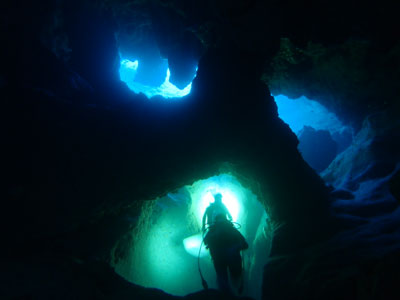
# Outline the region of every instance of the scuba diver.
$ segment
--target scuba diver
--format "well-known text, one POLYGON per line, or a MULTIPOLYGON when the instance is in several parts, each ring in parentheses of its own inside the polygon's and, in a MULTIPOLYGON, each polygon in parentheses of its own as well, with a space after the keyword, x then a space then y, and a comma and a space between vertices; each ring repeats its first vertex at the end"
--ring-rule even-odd
POLYGON ((217 277, 217 283, 220 290, 226 293, 230 294, 232 293, 228 274, 228 269, 233 285, 237 287, 240 294, 243 288, 243 280, 242 275, 243 267, 241 254, 240 252, 248 248, 248 244, 242 234, 236 229, 231 221, 232 218, 227 209, 221 202, 222 194, 218 194, 214 196, 215 200, 207 209, 203 218, 203 228, 205 228, 205 218, 213 221, 208 223, 207 233, 204 238, 204 244, 210 251, 217 277), (218 207, 219 213, 215 213, 218 207))
POLYGON ((214 195, 214 202, 209 205, 206 210, 203 216, 202 223, 202 229, 204 233, 206 224, 210 226, 210 224, 214 224, 217 216, 220 215, 232 221, 232 217, 225 205, 222 202, 222 195, 219 193, 214 195))

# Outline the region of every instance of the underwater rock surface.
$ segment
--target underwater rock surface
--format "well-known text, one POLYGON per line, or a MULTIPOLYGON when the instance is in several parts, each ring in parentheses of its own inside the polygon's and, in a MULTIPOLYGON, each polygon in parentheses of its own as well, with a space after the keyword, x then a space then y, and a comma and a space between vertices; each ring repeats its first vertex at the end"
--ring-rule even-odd
POLYGON ((333 160, 336 156, 337 152, 337 145, 330 135, 329 131, 323 130, 316 130, 309 126, 305 126, 299 133, 299 144, 298 148, 304 159, 312 168, 318 172, 323 171, 333 160))
POLYGON ((171 300, 186 299, 190 300, 201 299, 252 299, 244 297, 237 297, 225 295, 218 291, 213 289, 192 293, 184 297, 173 296, 166 293, 161 290, 152 288, 145 288, 128 282, 118 275, 114 271, 107 263, 98 261, 85 262, 74 260, 69 257, 60 257, 44 256, 42 257, 37 257, 33 260, 26 259, 15 262, 9 262, 3 265, 3 274, 7 274, 7 276, 1 276, 2 284, 9 286, 5 293, 2 288, 1 297, 5 299, 102 299, 160 299, 171 300))
POLYGON ((398 119, 390 119, 390 114, 384 113, 370 116, 363 123, 363 127, 356 136, 351 146, 337 157, 322 174, 326 182, 332 185, 332 213, 336 218, 334 236, 311 247, 308 247, 290 255, 272 257, 265 267, 263 291, 264 298, 283 299, 302 299, 312 295, 317 299, 333 298, 356 299, 367 295, 373 299, 397 299, 400 295, 395 287, 399 273, 398 255, 400 248, 399 238, 400 208, 390 189, 390 182, 395 180, 396 172, 399 167, 399 144, 392 141, 399 138, 400 129, 398 119), (285 290, 286 284, 291 287, 285 290))
POLYGON ((2 167, 0 224, 2 229, 0 298, 9 299, 23 298, 100 299, 213 299, 230 298, 214 290, 196 291, 184 297, 175 297, 160 290, 145 288, 128 282, 111 270, 113 256, 123 257, 130 250, 128 236, 137 226, 148 200, 164 196, 194 182, 227 172, 236 176, 241 183, 255 193, 270 219, 266 224, 274 228, 268 250, 256 249, 258 257, 251 263, 260 272, 264 269, 261 289, 263 299, 397 299, 399 271, 399 102, 399 40, 393 29, 398 27, 399 3, 382 1, 372 4, 356 1, 310 2, 216 1, 174 1, 25 1, 2 4, 0 28, 2 33, 0 80, 0 96, 2 100, 2 167), (299 140, 280 119, 270 91, 293 97, 304 95, 320 102, 355 130, 353 143, 336 157, 320 177, 302 158, 297 148, 299 140), (199 63, 191 94, 179 101, 167 103, 159 96, 150 101, 142 95, 135 95, 118 79, 119 43, 124 42, 124 47, 140 45, 152 35, 163 57, 170 59, 171 79, 181 86, 193 60, 199 63))

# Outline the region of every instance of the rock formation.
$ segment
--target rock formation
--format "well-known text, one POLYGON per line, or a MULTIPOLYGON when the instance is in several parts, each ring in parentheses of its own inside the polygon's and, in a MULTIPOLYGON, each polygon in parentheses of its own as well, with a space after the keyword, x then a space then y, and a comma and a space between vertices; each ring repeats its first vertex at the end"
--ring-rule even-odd
MULTIPOLYGON (((291 1, 144 1, 104 0, 99 1, 55 1, 11 3, 2 4, 1 21, 2 34, 0 92, 3 105, 1 223, 3 229, 1 285, 0 296, 6 299, 98 299, 167 299, 179 298, 158 290, 141 287, 118 276, 110 267, 115 246, 136 228, 146 203, 196 181, 226 172, 233 174, 255 193, 276 227, 264 270, 262 299, 390 299, 399 293, 396 285, 399 278, 399 134, 399 82, 400 44, 395 30, 399 5, 386 0, 370 5, 361 1, 307 2, 291 1), (304 95, 319 101, 357 132, 352 145, 338 155, 320 176, 304 161, 297 148, 299 139, 279 117, 272 93, 295 97, 304 95), (199 63, 191 94, 179 101, 166 102, 160 97, 149 99, 131 92, 118 76, 119 49, 139 46, 150 38, 155 40, 162 56, 170 61, 171 79, 182 87, 194 60, 199 63)), ((184 299, 230 298, 213 290, 195 291, 184 299)))

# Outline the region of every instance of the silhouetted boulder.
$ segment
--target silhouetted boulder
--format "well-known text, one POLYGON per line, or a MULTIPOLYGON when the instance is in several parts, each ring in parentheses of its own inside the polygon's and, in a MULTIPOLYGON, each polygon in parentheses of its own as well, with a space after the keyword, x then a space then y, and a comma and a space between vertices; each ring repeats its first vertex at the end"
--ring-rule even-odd
POLYGON ((299 143, 298 148, 302 155, 304 159, 312 168, 318 172, 324 171, 333 160, 336 156, 337 152, 337 145, 330 135, 329 131, 325 130, 316 130, 309 126, 304 126, 304 128, 300 131, 299 136, 299 143))

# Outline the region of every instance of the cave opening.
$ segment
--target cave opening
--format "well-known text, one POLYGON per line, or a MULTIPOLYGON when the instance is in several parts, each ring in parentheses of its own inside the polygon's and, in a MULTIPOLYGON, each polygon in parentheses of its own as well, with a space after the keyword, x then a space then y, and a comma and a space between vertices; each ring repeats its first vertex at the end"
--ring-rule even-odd
POLYGON ((266 262, 271 246, 273 228, 265 208, 261 203, 261 199, 252 191, 241 183, 238 178, 228 173, 224 173, 205 179, 199 180, 190 185, 183 186, 176 191, 150 201, 146 201, 136 225, 123 244, 122 240, 114 249, 114 265, 116 272, 128 280, 141 286, 161 289, 171 294, 181 296, 203 289, 199 272, 199 267, 210 288, 217 288, 215 272, 209 251, 202 245, 201 223, 203 214, 208 206, 213 200, 213 195, 219 192, 222 196, 222 200, 232 215, 232 220, 249 245, 249 249, 242 252, 244 271, 243 275, 244 285, 244 295, 251 296, 257 299, 261 298, 261 290, 263 266, 266 262), (128 249, 123 256, 117 257, 118 249, 124 247, 128 249))
POLYGON ((292 99, 284 95, 275 95, 274 97, 277 105, 279 117, 289 126, 293 133, 295 133, 299 140, 298 148, 304 159, 313 169, 320 173, 324 171, 335 158, 349 147, 353 141, 354 131, 352 127, 343 123, 334 112, 331 111, 317 101, 303 96, 298 98, 292 99))
POLYGON ((155 37, 150 34, 146 34, 143 40, 139 40, 119 34, 117 38, 119 45, 119 75, 122 82, 126 83, 129 89, 137 94, 143 93, 148 99, 159 96, 165 99, 176 99, 186 96, 191 92, 192 82, 196 76, 198 60, 189 54, 183 55, 177 63, 165 53, 161 53, 155 37))
MULTIPOLYGON (((121 81, 125 82, 130 90, 131 90, 137 94, 143 93, 148 99, 156 96, 160 96, 167 99, 172 98, 180 98, 189 94, 192 86, 192 82, 188 83, 182 90, 170 81, 171 73, 170 69, 168 66, 168 60, 160 58, 157 67, 155 68, 148 66, 141 67, 138 60, 121 59, 119 71, 121 81), (161 77, 163 80, 159 81, 161 77), (151 76, 147 75, 151 73, 151 76)), ((192 81, 195 77, 195 73, 191 79, 192 81)), ((196 67, 195 71, 197 71, 196 67)))

